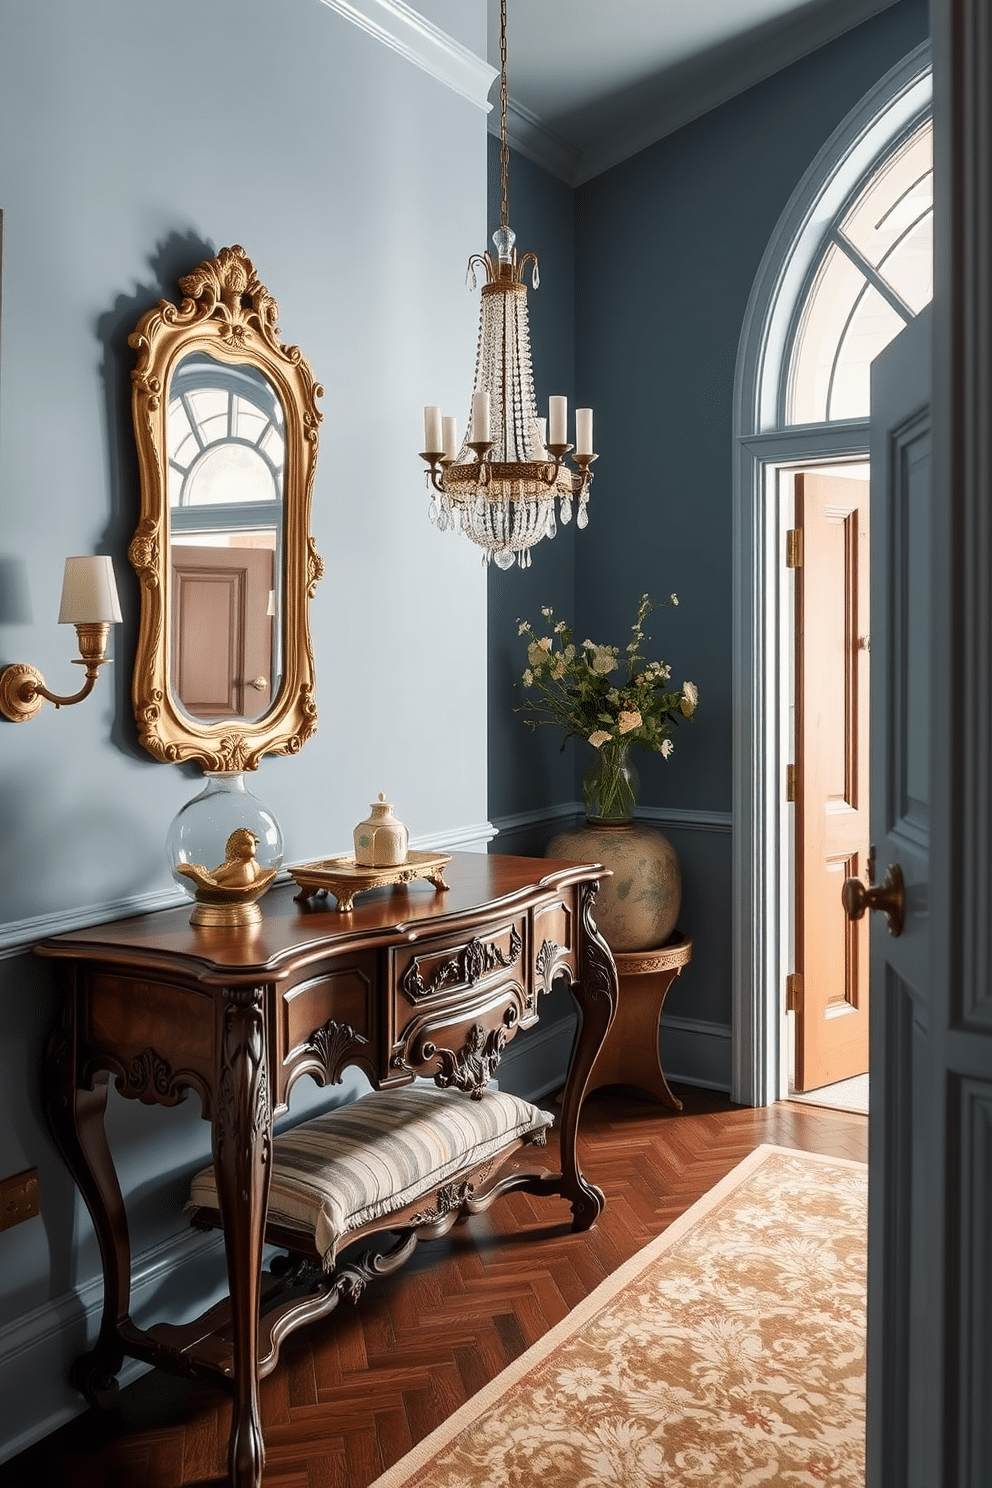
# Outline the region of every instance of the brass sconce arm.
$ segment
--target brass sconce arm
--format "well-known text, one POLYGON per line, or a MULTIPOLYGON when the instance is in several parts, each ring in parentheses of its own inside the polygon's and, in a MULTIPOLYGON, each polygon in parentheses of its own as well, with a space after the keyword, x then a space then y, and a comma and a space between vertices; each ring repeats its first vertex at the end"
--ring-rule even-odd
POLYGON ((93 689, 101 666, 110 662, 107 652, 111 624, 122 620, 110 558, 67 558, 59 622, 75 624, 80 655, 72 663, 85 667, 85 682, 78 692, 68 695, 55 694, 46 687, 43 675, 32 665, 17 663, 9 665, 0 673, 0 713, 12 722, 26 722, 38 713, 46 700, 58 708, 75 704, 85 699, 93 689))
POLYGON ((78 692, 65 696, 55 694, 46 687, 43 675, 35 668, 27 664, 10 664, 0 674, 0 712, 11 721, 22 722, 32 718, 40 709, 45 700, 52 702, 56 708, 73 705, 85 699, 93 689, 99 674, 99 668, 112 660, 105 655, 109 636, 109 622, 76 625, 81 656, 73 659, 73 664, 86 667, 84 684, 78 692))

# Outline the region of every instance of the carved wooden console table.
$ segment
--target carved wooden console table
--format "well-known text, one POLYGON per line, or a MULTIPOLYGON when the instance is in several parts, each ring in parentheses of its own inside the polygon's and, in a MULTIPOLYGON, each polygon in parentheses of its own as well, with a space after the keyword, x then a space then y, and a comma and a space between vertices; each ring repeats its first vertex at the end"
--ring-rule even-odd
POLYGON ((346 1066, 359 1065, 380 1090, 407 1084, 418 1074, 482 1089, 508 1040, 538 1020, 540 998, 559 977, 567 980, 582 1011, 559 1118, 561 1171, 516 1170, 501 1185, 568 1199, 575 1231, 591 1227, 604 1205, 603 1195, 581 1173, 575 1148, 579 1113, 588 1078, 616 1007, 617 970, 591 915, 600 868, 551 861, 462 853, 452 855, 445 893, 417 882, 369 895, 345 916, 319 902, 296 903, 293 885, 275 889, 264 899, 262 924, 247 931, 190 927, 188 906, 58 936, 39 945, 39 954, 60 959, 65 983, 64 1017, 49 1046, 45 1096, 51 1130, 91 1212, 102 1254, 105 1296, 98 1344, 77 1363, 74 1380, 93 1403, 110 1404, 126 1354, 177 1372, 226 1381, 235 1396, 228 1459, 234 1488, 259 1488, 264 1458, 258 1399, 258 1378, 275 1366, 282 1337, 319 1311, 304 1299, 266 1330, 261 1278, 262 1239, 268 1204, 273 1119, 286 1111, 290 1087, 304 1073, 322 1085, 339 1081, 346 1066), (212 1149, 231 1295, 223 1329, 207 1313, 202 1326, 138 1328, 129 1317, 131 1258, 127 1216, 103 1121, 111 1076, 122 1096, 172 1107, 194 1090, 212 1130, 212 1149))

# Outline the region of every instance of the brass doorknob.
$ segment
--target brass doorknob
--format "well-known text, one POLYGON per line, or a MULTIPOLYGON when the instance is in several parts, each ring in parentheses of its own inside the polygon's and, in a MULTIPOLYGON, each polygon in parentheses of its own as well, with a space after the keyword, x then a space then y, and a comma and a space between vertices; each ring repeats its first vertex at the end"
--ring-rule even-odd
POLYGON ((891 863, 881 885, 869 887, 856 878, 848 878, 843 885, 842 898, 844 909, 849 919, 856 920, 861 919, 866 910, 885 912, 890 933, 895 938, 903 931, 905 915, 905 892, 903 875, 899 863, 891 863))
POLYGON ((253 689, 260 692, 265 690, 267 686, 267 679, 262 676, 258 676, 249 684, 253 689))

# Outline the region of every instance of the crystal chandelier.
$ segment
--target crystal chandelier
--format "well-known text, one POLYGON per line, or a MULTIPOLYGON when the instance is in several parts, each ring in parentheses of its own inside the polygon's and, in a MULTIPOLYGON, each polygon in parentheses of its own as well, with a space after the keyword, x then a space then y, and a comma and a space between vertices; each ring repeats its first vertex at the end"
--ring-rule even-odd
POLYGON ((530 266, 531 286, 539 288, 538 257, 530 251, 519 259, 508 220, 508 172, 506 58, 506 0, 500 0, 500 48, 501 226, 492 238, 496 253, 475 254, 469 260, 468 279, 474 289, 477 270, 485 270, 486 281, 481 290, 480 327, 469 428, 459 447, 456 420, 432 405, 424 409, 426 475, 432 492, 429 516, 441 531, 454 528, 459 521, 463 532, 483 549, 483 562, 495 561, 501 569, 530 566, 530 550, 541 538, 556 536, 556 499, 561 523, 570 522, 577 497, 577 526, 586 527, 592 461, 592 409, 577 409, 575 449, 567 441, 567 398, 551 396, 548 420, 537 418, 532 376, 525 273, 530 266), (570 452, 575 470, 563 463, 570 452))

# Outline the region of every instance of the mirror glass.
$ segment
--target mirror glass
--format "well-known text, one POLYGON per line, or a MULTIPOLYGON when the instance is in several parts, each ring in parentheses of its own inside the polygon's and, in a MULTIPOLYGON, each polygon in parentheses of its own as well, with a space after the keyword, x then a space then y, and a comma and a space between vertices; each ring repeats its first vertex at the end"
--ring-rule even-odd
POLYGON ((169 677, 176 706, 189 718, 209 723, 263 718, 278 693, 282 674, 283 527, 287 422, 277 392, 263 372, 249 364, 227 364, 198 351, 181 359, 170 378, 166 423, 168 462, 170 625, 169 677))

